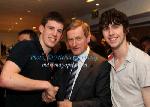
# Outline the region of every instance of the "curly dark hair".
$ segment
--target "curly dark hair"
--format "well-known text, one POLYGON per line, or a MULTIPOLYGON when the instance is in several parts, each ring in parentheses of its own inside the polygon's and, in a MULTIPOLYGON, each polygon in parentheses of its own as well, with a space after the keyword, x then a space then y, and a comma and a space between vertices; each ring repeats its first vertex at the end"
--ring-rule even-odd
POLYGON ((99 23, 100 31, 102 31, 102 29, 110 24, 114 24, 118 25, 122 24, 124 29, 124 32, 127 34, 129 30, 129 24, 128 17, 123 12, 119 11, 114 8, 110 9, 102 13, 102 15, 101 15, 99 23))

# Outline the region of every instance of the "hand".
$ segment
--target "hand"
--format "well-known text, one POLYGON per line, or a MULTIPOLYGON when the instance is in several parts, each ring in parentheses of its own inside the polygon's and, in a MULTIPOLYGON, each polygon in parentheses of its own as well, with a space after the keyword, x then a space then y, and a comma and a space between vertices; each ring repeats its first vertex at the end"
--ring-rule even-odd
POLYGON ((59 88, 57 87, 55 87, 51 85, 49 88, 42 93, 42 100, 47 103, 52 102, 56 100, 55 98, 55 94, 56 95, 59 88))
POLYGON ((63 100, 65 101, 61 101, 57 102, 57 107, 72 107, 72 102, 68 100, 63 100))
POLYGON ((48 96, 45 91, 42 93, 42 101, 46 102, 44 103, 49 103, 55 101, 57 99, 50 97, 52 96, 48 96))

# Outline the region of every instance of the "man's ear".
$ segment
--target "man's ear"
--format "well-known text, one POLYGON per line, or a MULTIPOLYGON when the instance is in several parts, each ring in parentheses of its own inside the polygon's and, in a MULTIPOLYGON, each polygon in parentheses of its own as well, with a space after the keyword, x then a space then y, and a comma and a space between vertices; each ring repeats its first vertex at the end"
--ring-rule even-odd
POLYGON ((129 33, 129 28, 127 28, 127 33, 129 33))
POLYGON ((129 28, 127 28, 125 29, 124 27, 124 33, 128 34, 129 32, 129 28))
POLYGON ((91 39, 91 35, 90 33, 87 37, 87 43, 89 43, 91 39))
POLYGON ((44 30, 44 26, 42 25, 40 25, 39 28, 40 33, 43 33, 44 30))

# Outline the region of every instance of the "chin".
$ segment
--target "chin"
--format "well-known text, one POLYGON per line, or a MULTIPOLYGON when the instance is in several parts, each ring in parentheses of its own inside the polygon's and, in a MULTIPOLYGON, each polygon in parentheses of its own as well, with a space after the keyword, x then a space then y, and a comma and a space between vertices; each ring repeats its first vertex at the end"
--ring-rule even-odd
POLYGON ((111 44, 113 43, 109 44, 111 48, 115 48, 118 47, 118 44, 115 43, 111 44))
POLYGON ((56 45, 48 45, 48 48, 52 48, 56 45))
POLYGON ((50 47, 54 47, 56 44, 56 43, 52 43, 47 45, 50 47))
POLYGON ((77 56, 81 54, 77 52, 73 52, 73 55, 77 55, 77 56))

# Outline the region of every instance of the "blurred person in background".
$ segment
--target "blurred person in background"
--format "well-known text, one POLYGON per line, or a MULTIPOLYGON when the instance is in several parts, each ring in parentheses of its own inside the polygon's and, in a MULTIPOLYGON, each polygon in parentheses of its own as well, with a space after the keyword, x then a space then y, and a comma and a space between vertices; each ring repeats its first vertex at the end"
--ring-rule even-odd
POLYGON ((105 48, 100 42, 99 44, 95 36, 93 35, 91 35, 91 39, 88 45, 89 45, 90 49, 94 51, 96 53, 106 58, 107 56, 105 48))
POLYGON ((33 40, 38 39, 38 36, 36 32, 30 29, 25 29, 21 31, 18 33, 18 41, 29 40, 33 40))
POLYGON ((142 37, 140 41, 142 48, 142 50, 148 54, 149 56, 150 54, 150 35, 148 35, 143 37, 142 37))

